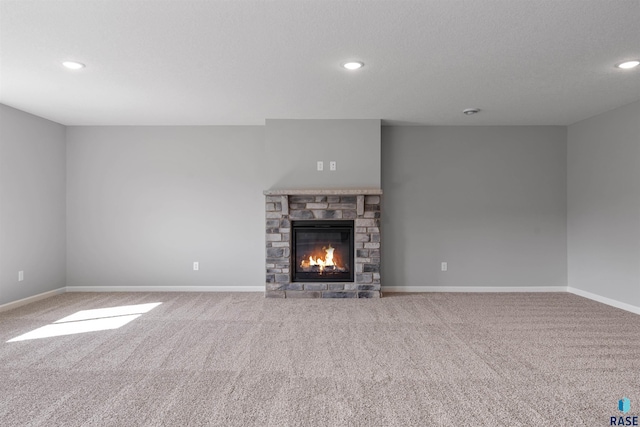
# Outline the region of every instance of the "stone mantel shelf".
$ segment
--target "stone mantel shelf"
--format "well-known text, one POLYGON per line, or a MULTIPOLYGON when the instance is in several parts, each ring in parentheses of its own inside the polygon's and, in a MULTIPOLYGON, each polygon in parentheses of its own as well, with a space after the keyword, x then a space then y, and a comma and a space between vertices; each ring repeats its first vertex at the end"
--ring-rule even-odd
POLYGON ((362 188, 358 189, 354 188, 350 188, 346 189, 282 189, 266 190, 262 193, 267 196, 304 195, 382 195, 382 189, 376 188, 362 188))

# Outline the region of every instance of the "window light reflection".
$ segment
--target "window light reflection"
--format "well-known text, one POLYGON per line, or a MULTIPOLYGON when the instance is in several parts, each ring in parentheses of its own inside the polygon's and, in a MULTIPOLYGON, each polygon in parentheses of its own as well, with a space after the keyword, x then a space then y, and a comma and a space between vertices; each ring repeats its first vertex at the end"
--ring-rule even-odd
POLYGON ((83 333, 117 329, 148 312, 162 303, 152 303, 105 308, 80 311, 50 324, 34 330, 7 341, 12 342, 83 333))

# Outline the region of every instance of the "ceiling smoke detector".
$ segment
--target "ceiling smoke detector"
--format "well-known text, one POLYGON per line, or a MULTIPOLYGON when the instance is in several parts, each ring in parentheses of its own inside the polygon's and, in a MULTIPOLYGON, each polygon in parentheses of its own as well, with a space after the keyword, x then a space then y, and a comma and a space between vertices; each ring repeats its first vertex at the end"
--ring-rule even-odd
POLYGON ((462 111, 466 115, 473 115, 479 112, 481 110, 477 108, 468 108, 462 111))

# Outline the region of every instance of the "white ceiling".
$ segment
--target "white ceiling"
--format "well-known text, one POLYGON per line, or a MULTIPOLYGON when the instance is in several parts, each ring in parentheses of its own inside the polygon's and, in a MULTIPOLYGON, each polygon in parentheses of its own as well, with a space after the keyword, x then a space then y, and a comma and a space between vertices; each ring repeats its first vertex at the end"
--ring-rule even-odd
POLYGON ((456 125, 567 125, 640 99, 640 69, 625 71, 614 68, 616 62, 640 57, 640 0, 454 0, 394 1, 262 0, 199 1, 181 0, 0 0, 0 102, 66 125, 221 125, 264 124, 265 118, 380 118, 385 124, 456 125), (350 59, 362 60, 367 65, 358 72, 345 71, 339 64, 350 59), (60 66, 62 60, 77 60, 88 65, 84 70, 72 72, 60 66), (469 106, 483 109, 479 115, 465 116, 461 111, 469 106))

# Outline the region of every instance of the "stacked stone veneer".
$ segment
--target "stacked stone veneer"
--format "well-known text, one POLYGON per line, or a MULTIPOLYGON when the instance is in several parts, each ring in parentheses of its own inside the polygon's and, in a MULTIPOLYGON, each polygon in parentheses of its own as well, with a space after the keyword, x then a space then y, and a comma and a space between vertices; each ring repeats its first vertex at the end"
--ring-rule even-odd
POLYGON ((310 298, 370 298, 381 297, 380 265, 381 261, 380 246, 380 214, 381 190, 369 191, 375 194, 355 194, 343 190, 329 191, 316 190, 316 194, 295 194, 281 194, 281 191, 265 191, 266 231, 266 297, 287 298, 297 297, 310 298), (292 261, 291 244, 291 221, 312 219, 325 220, 354 220, 354 255, 355 267, 354 282, 337 282, 319 283, 291 282, 292 261))

